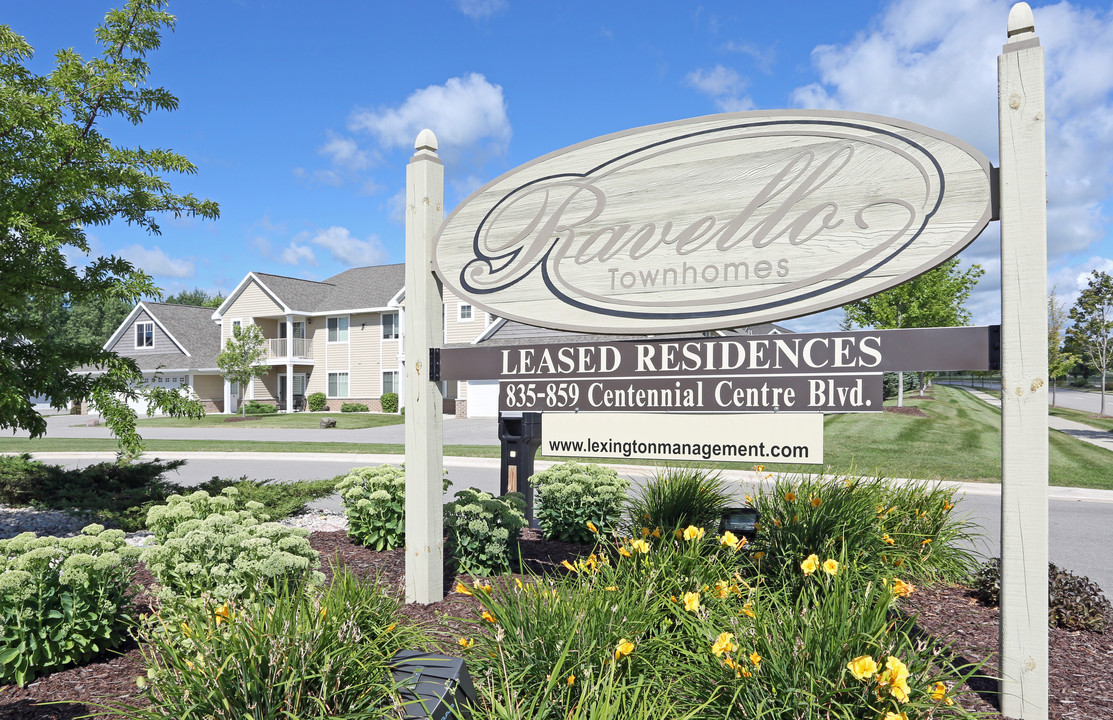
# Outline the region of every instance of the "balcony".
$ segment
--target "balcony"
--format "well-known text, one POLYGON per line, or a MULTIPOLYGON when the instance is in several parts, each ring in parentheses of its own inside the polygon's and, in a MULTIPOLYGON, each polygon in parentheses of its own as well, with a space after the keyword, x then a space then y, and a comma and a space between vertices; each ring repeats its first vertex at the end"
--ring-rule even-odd
POLYGON ((311 346, 310 341, 304 338, 276 338, 268 340, 266 359, 271 362, 285 362, 289 359, 308 361, 312 361, 311 346), (292 351, 288 356, 288 350, 292 351))

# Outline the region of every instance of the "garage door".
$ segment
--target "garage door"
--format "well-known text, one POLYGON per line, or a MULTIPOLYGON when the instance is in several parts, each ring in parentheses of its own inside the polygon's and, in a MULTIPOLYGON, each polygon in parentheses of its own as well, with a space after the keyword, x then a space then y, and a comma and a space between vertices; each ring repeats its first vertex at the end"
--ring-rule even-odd
POLYGON ((486 417, 498 417, 498 381, 492 380, 485 380, 481 381, 467 381, 467 413, 469 418, 486 417))

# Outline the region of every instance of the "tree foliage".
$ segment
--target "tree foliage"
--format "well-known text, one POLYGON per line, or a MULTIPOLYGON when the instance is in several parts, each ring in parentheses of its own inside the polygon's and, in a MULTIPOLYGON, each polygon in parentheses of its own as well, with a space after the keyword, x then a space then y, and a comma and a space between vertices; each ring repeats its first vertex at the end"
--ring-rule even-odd
POLYGON ((226 381, 239 384, 242 389, 256 378, 266 375, 269 371, 269 367, 261 363, 266 358, 265 340, 258 325, 250 324, 245 326, 233 326, 233 337, 227 339, 224 348, 218 356, 216 362, 226 381))
POLYGON ((211 296, 207 291, 200 288, 195 288, 192 290, 184 290, 165 298, 163 302, 169 304, 176 304, 203 307, 217 308, 224 302, 224 296, 218 293, 211 296))
POLYGON ((1057 387, 1057 379, 1068 374, 1078 361, 1078 357, 1067 350, 1065 345, 1066 335, 1067 311, 1063 302, 1059 300, 1055 289, 1053 288, 1048 299, 1048 366, 1049 378, 1053 381, 1052 388, 1052 405, 1055 401, 1054 393, 1057 387))
POLYGON ((1082 290, 1078 299, 1068 314, 1074 324, 1067 333, 1072 345, 1084 353, 1089 365, 1096 369, 1101 387, 1101 414, 1106 414, 1105 376, 1113 359, 1113 277, 1102 271, 1094 270, 1089 277, 1087 287, 1082 290))
MULTIPOLYGON (((60 409, 74 401, 92 399, 128 453, 141 448, 133 413, 123 400, 141 393, 142 374, 135 362, 103 350, 94 337, 69 339, 53 324, 41 322, 44 313, 79 302, 132 304, 144 296, 160 296, 150 276, 124 259, 113 256, 90 258, 86 228, 122 220, 157 235, 160 215, 217 217, 219 210, 215 202, 173 193, 164 175, 196 172, 187 158, 167 150, 119 147, 99 131, 99 122, 116 117, 138 126, 150 112, 175 110, 179 101, 166 90, 148 85, 149 68, 144 56, 159 47, 162 29, 173 28, 174 17, 165 11, 163 0, 131 0, 121 9, 110 11, 96 33, 103 54, 88 61, 72 49, 57 51, 53 72, 37 76, 24 66, 34 53, 28 42, 7 25, 0 25, 0 268, 0 428, 24 428, 35 437, 44 433, 47 425, 30 403, 30 396, 45 395, 52 406, 60 409), (70 372, 79 368, 95 372, 70 372)), ((195 414, 202 410, 177 393, 151 392, 151 398, 165 410, 195 414)))

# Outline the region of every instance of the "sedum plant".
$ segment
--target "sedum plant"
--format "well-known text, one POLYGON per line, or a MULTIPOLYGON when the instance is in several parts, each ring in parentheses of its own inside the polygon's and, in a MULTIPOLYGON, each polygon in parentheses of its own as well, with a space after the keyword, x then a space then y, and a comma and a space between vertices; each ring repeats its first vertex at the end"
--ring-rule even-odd
POLYGON ((532 476, 530 481, 538 494, 539 505, 536 516, 546 538, 579 543, 592 543, 595 535, 588 528, 589 522, 601 532, 609 532, 619 524, 630 483, 628 479, 620 477, 616 470, 595 464, 583 464, 575 462, 563 462, 532 476))
POLYGON ((470 488, 455 493, 456 500, 444 506, 444 522, 448 535, 448 543, 454 565, 459 569, 472 575, 489 576, 510 572, 510 562, 521 530, 526 524, 524 515, 525 501, 521 493, 510 493, 497 499, 489 493, 470 488))
MULTIPOLYGON (((356 468, 337 483, 336 488, 343 500, 344 508, 349 524, 348 536, 356 542, 377 551, 393 549, 405 546, 405 473, 403 468, 391 465, 382 465, 375 467, 356 468)), ((450 484, 446 478, 443 485, 446 491, 450 484)))
POLYGON ((126 544, 122 530, 106 530, 99 524, 85 526, 80 535, 71 538, 39 537, 29 531, 0 543, 0 683, 26 684, 42 673, 81 663, 122 641, 131 622, 128 610, 130 602, 129 588, 134 574, 138 550, 126 544))
POLYGON ((152 507, 148 513, 148 526, 159 542, 142 551, 141 559, 162 586, 158 597, 164 602, 196 603, 205 595, 221 602, 257 593, 270 594, 283 586, 317 585, 321 582, 319 555, 309 544, 308 531, 269 522, 262 503, 240 500, 235 487, 228 487, 215 497, 201 490, 186 496, 172 495, 165 504, 152 507))

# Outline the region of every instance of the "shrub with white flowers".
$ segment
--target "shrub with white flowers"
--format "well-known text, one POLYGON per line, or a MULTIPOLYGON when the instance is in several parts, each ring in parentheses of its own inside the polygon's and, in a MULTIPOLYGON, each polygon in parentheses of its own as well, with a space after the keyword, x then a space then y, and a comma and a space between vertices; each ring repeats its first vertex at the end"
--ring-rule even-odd
POLYGON ((216 497, 201 490, 185 496, 175 495, 168 498, 166 504, 154 506, 148 512, 147 525, 160 543, 143 550, 141 558, 161 585, 159 599, 165 602, 197 600, 206 596, 220 603, 260 592, 271 593, 281 589, 317 585, 323 581, 323 575, 316 569, 320 566, 319 554, 309 544, 308 531, 269 522, 262 503, 240 501, 236 487, 227 487, 216 497))
POLYGON ((84 528, 80 535, 68 538, 40 537, 28 531, 0 543, 0 683, 27 684, 43 671, 52 671, 83 662, 105 649, 113 647, 127 637, 129 592, 139 551, 126 544, 122 530, 106 530, 101 525, 93 524, 84 528))
POLYGON ((512 554, 515 550, 520 532, 526 523, 524 516, 525 502, 521 494, 516 492, 497 498, 488 493, 470 488, 456 492, 454 502, 447 503, 444 508, 444 518, 451 560, 455 567, 473 575, 486 576, 509 573, 512 554))
POLYGON ((569 542, 592 543, 596 538, 586 525, 590 522, 602 533, 616 527, 621 518, 630 481, 622 477, 613 469, 590 463, 564 462, 532 476, 529 480, 538 494, 539 506, 535 514, 546 537, 569 542))
MULTIPOLYGON (((403 468, 391 465, 382 465, 375 467, 356 468, 337 484, 337 490, 341 495, 349 525, 348 536, 354 541, 369 548, 379 551, 403 547, 405 543, 405 473, 403 468)), ((451 483, 445 478, 442 489, 447 490, 451 483)))

